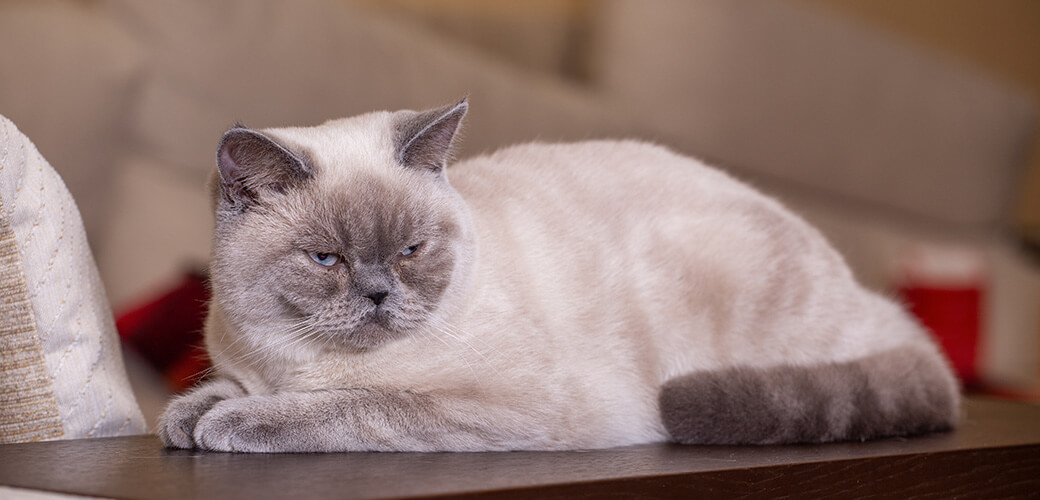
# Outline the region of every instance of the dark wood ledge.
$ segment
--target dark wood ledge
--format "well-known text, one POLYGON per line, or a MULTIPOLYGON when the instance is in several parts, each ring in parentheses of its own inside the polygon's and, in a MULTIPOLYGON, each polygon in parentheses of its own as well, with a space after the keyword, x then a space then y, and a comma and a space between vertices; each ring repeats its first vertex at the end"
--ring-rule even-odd
POLYGON ((250 498, 362 498, 464 496, 501 498, 592 497, 733 497, 741 495, 819 497, 823 496, 970 497, 1037 497, 1040 493, 1040 406, 972 398, 966 402, 963 423, 956 432, 905 439, 892 439, 863 443, 762 447, 700 447, 658 444, 583 452, 530 452, 454 454, 374 453, 249 455, 165 450, 154 436, 0 445, 0 486, 115 498, 250 498))

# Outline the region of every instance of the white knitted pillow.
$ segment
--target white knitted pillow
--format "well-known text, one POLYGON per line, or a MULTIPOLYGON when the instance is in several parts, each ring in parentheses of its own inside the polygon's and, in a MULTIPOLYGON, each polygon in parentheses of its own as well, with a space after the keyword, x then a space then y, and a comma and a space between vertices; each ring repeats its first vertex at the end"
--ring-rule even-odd
POLYGON ((88 244, 78 209, 61 179, 31 143, 7 118, 0 116, 0 293, 0 442, 9 442, 138 434, 145 432, 145 423, 128 383, 110 309, 88 244))

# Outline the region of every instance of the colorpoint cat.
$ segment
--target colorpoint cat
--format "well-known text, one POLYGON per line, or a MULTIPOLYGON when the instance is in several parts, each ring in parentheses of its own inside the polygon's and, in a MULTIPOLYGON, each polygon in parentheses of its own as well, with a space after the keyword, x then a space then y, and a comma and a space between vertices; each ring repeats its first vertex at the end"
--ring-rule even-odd
POLYGON ((818 232, 776 202, 719 171, 658 146, 630 141, 520 145, 444 167, 468 103, 424 111, 377 112, 308 128, 230 129, 219 144, 214 189, 216 228, 206 345, 216 369, 211 380, 171 402, 161 420, 160 435, 168 447, 250 452, 552 450, 597 448, 665 440, 707 444, 755 444, 857 440, 944 430, 954 427, 959 412, 959 390, 946 361, 921 327, 896 305, 858 285, 841 257, 818 232))

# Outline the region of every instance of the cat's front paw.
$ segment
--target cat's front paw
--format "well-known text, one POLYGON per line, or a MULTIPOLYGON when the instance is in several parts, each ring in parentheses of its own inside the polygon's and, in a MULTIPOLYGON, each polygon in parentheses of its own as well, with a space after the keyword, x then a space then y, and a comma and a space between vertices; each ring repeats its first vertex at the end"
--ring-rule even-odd
POLYGON ((190 449, 198 446, 193 437, 196 426, 201 417, 220 401, 241 395, 242 391, 238 385, 226 379, 218 379, 206 383, 187 393, 173 399, 167 406, 160 418, 158 426, 158 435, 167 447, 190 449))
POLYGON ((279 419, 274 418, 265 411, 264 405, 260 404, 256 397, 249 397, 221 401, 209 410, 198 422, 194 429, 193 440, 199 447, 207 450, 231 452, 279 452, 283 441, 281 434, 282 426, 277 423, 279 419))
POLYGON ((189 394, 172 400, 160 418, 158 426, 158 435, 167 447, 189 449, 197 447, 193 436, 198 420, 221 399, 214 396, 199 397, 195 395, 189 394))

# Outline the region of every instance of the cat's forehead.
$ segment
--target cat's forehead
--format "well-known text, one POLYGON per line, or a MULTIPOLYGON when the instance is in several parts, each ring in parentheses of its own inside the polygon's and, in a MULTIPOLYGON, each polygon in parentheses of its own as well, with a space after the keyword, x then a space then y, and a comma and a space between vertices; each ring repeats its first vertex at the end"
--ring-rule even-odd
POLYGON ((263 133, 299 156, 312 171, 313 176, 294 196, 299 203, 285 206, 293 214, 301 207, 308 216, 296 218, 318 225, 321 233, 341 235, 344 241, 370 240, 397 245, 388 235, 406 234, 419 227, 445 224, 453 210, 445 183, 434 181, 432 175, 403 166, 399 161, 396 149, 399 145, 399 115, 389 112, 376 112, 354 117, 330 121, 314 127, 264 129, 263 133))
POLYGON ((304 233, 317 236, 323 241, 336 243, 353 250, 358 257, 370 259, 397 254, 403 244, 411 244, 409 240, 426 238, 435 232, 452 238, 456 229, 450 208, 441 194, 414 176, 401 176, 395 179, 359 173, 348 182, 315 184, 299 194, 304 200, 297 206, 304 209, 304 215, 294 211, 294 221, 304 233))
POLYGON ((333 185, 349 182, 361 175, 381 177, 396 174, 395 145, 393 112, 375 112, 353 117, 331 120, 319 126, 264 129, 263 132, 299 155, 314 169, 314 173, 322 184, 333 185))

